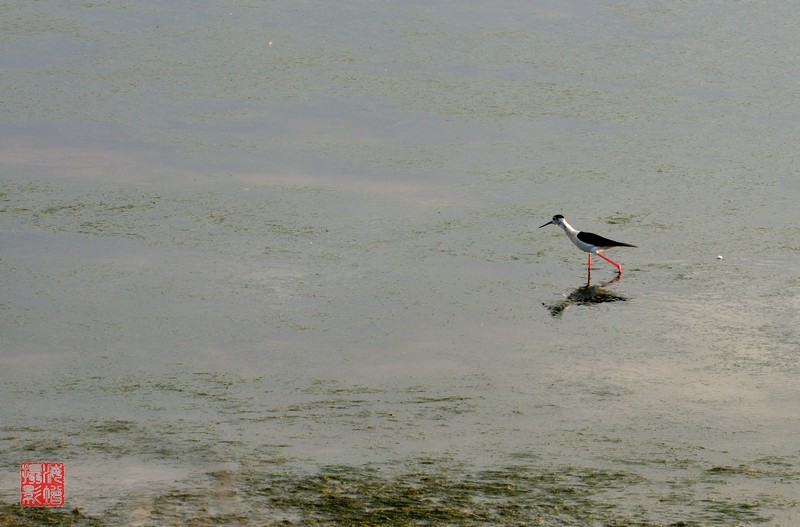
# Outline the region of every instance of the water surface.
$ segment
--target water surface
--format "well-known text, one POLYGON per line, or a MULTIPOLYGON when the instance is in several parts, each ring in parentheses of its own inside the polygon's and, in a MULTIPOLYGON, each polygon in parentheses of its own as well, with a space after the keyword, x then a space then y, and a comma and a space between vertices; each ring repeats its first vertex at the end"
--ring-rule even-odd
MULTIPOLYGON (((0 258, 3 410, 0 455, 8 467, 36 459, 67 463, 67 511, 79 507, 84 520, 114 525, 309 523, 627 525, 794 525, 800 509, 798 274, 797 56, 796 10, 789 3, 730 5, 535 3, 347 4, 234 2, 200 9, 184 2, 110 2, 72 6, 43 2, 1 7, 0 258), (640 246, 611 254, 625 268, 622 278, 605 288, 626 301, 556 306, 586 284, 585 259, 557 229, 536 229, 558 212, 578 227, 640 246)), ((0 474, 0 499, 17 501, 16 469, 0 474)), ((613 267, 595 258, 594 285, 613 279, 613 267)))

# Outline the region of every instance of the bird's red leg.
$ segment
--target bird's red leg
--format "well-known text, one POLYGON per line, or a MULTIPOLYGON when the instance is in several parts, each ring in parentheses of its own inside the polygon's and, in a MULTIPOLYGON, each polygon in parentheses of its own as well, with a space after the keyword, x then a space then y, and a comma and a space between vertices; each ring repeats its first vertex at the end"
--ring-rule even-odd
POLYGON ((618 269, 618 273, 620 274, 622 273, 622 269, 620 264, 606 257, 600 253, 599 252, 596 254, 613 265, 618 269))
POLYGON ((587 264, 587 268, 590 272, 591 268, 591 253, 587 253, 588 259, 587 264))

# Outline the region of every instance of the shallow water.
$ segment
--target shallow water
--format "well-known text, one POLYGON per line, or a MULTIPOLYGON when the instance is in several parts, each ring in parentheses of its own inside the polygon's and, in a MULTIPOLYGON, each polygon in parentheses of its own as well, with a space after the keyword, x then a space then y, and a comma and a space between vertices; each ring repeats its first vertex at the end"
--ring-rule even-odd
MULTIPOLYGON (((0 224, 0 326, 3 358, 0 456, 7 467, 40 459, 67 463, 67 507, 107 525, 257 524, 270 523, 637 525, 794 525, 800 511, 800 415, 798 223, 796 64, 800 51, 792 5, 597 4, 529 3, 412 5, 237 2, 199 10, 182 3, 98 3, 69 8, 48 2, 1 8, 0 224), (585 259, 556 228, 536 229, 558 212, 576 226, 640 246, 609 253, 625 270, 604 292, 626 301, 585 303, 585 259)), ((0 500, 17 501, 17 471, 0 473, 0 500)), ((613 279, 613 267, 595 258, 592 285, 613 279)))

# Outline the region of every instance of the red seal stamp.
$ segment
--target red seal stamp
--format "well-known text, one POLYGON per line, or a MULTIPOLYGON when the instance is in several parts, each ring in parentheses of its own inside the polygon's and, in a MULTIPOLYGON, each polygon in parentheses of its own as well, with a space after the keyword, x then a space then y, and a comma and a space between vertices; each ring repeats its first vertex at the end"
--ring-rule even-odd
POLYGON ((36 507, 59 507, 65 504, 65 476, 64 463, 44 462, 31 462, 20 464, 20 505, 36 507))

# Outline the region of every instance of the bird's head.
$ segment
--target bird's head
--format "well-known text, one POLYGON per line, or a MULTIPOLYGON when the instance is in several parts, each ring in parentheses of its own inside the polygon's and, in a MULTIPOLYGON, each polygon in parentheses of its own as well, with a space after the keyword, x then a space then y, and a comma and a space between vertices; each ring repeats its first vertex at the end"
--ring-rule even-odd
POLYGON ((548 222, 543 225, 542 224, 539 228, 552 224, 561 227, 563 226, 564 219, 564 215, 557 214, 552 217, 551 221, 548 222))

